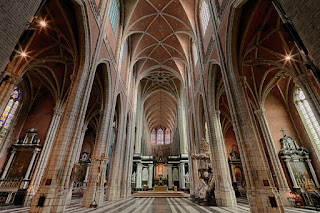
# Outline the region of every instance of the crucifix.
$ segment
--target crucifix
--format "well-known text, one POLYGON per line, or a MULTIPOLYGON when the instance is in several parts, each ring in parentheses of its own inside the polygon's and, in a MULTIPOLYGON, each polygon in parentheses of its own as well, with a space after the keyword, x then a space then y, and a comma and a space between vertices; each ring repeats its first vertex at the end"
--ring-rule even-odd
POLYGON ((286 129, 283 128, 279 130, 283 133, 283 136, 286 136, 286 132, 285 134, 286 129))

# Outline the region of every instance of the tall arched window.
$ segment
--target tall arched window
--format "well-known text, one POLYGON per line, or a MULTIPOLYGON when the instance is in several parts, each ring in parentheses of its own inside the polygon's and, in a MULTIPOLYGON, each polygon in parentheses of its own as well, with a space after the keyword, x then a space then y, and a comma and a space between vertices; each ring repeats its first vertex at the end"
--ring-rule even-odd
POLYGON ((157 145, 163 145, 164 143, 164 137, 163 133, 164 133, 162 129, 160 129, 162 128, 158 129, 157 134, 157 145))
POLYGON ((299 113, 301 117, 309 135, 315 143, 320 151, 320 128, 319 123, 316 118, 310 106, 308 101, 305 96, 302 90, 298 88, 296 91, 295 96, 296 101, 295 102, 297 106, 298 110, 299 113))
POLYGON ((126 58, 127 55, 128 45, 127 39, 126 41, 123 48, 122 57, 122 61, 125 65, 126 60, 127 56, 126 58))
POLYGON ((4 140, 9 128, 12 121, 19 105, 20 93, 20 92, 17 87, 15 87, 12 92, 10 99, 4 110, 0 119, 0 146, 4 140))
POLYGON ((192 47, 193 56, 194 60, 194 65, 196 65, 198 61, 198 56, 197 47, 195 42, 193 42, 192 47))
POLYGON ((156 132, 154 128, 151 134, 151 141, 154 145, 156 142, 156 132))
POLYGON ((170 130, 168 129, 166 129, 165 134, 165 144, 170 144, 170 130))
POLYGON ((207 30, 209 21, 210 19, 209 10, 206 0, 202 0, 200 7, 200 16, 201 20, 200 20, 203 32, 203 34, 205 34, 207 30))
POLYGON ((120 8, 119 0, 112 0, 109 11, 109 15, 111 24, 114 32, 116 32, 118 22, 119 18, 119 14, 120 8))

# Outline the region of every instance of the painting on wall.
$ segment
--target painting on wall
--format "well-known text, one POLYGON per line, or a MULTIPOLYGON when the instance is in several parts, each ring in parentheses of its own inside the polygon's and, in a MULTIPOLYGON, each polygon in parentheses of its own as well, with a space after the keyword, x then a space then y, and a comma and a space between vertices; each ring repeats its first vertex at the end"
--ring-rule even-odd
POLYGON ((235 178, 237 182, 242 181, 243 181, 241 169, 238 167, 237 166, 234 170, 235 178))
POLYGON ((307 168, 305 164, 305 162, 299 161, 291 161, 290 163, 294 176, 295 180, 296 178, 297 185, 301 188, 310 188, 307 186, 311 185, 315 185, 314 184, 308 172, 307 168))
POLYGON ((33 152, 23 151, 17 151, 14 159, 12 163, 6 178, 24 178, 33 154, 33 152))

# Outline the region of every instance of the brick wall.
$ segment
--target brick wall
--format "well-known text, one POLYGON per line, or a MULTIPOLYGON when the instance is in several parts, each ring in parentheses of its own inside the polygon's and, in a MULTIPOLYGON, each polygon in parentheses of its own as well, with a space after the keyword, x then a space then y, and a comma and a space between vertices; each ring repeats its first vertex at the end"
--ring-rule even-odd
POLYGON ((35 13, 39 6, 42 0, 30 0, 26 1, 14 0, 8 1, 0 1, 0 61, 0 75, 4 69, 8 62, 10 56, 21 35, 26 27, 27 24, 35 13))
POLYGON ((320 11, 319 13, 320 7, 319 0, 298 0, 294 1, 290 0, 278 0, 285 12, 288 17, 292 22, 303 42, 307 48, 314 60, 317 66, 320 67, 320 11))

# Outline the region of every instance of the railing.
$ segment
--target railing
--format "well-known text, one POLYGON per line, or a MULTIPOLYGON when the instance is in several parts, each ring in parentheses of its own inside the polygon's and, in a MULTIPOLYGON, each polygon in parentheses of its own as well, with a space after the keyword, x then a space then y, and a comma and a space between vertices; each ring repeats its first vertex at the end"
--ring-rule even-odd
POLYGON ((85 182, 73 182, 72 195, 72 197, 80 197, 80 198, 82 197, 84 192, 86 188, 87 183, 85 182))
POLYGON ((3 188, 12 188, 23 189, 27 189, 30 183, 30 180, 23 180, 20 178, 8 178, 10 179, 6 179, 0 180, 0 189, 3 188))

